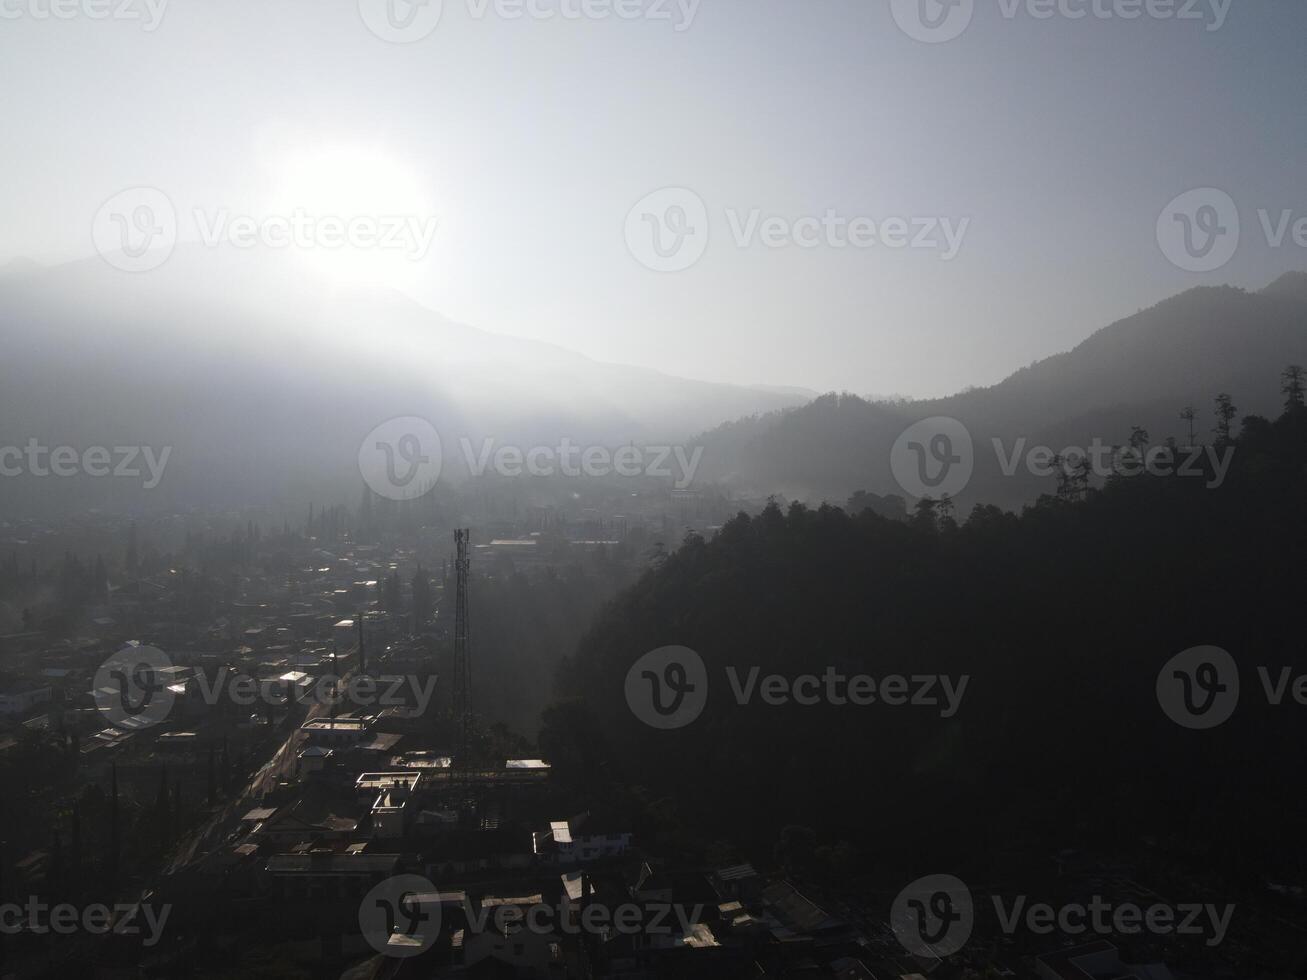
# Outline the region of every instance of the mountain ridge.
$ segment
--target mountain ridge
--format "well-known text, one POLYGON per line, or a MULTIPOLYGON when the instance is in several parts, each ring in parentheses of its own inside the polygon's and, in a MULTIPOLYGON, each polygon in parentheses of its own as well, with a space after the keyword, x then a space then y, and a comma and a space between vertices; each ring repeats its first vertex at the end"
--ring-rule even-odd
MULTIPOLYGON (((171 488, 150 499, 242 499, 306 495, 355 498, 361 483, 357 467, 358 446, 369 431, 392 417, 419 416, 430 420, 442 437, 449 479, 465 475, 459 440, 493 438, 498 445, 556 446, 563 437, 581 445, 682 444, 697 430, 738 416, 801 403, 801 396, 683 378, 645 368, 600 362, 558 346, 486 331, 451 321, 396 290, 345 286, 308 276, 292 256, 180 247, 162 267, 143 273, 124 273, 95 258, 0 280, 0 327, 11 339, 0 387, 0 407, 15 433, 53 445, 174 445, 171 488)), ((64 491, 14 478, 0 486, 0 494, 57 497, 64 491)))
POLYGON ((1278 374, 1288 363, 1307 363, 1307 273, 1289 273, 1255 293, 1232 286, 1197 286, 1099 329, 1072 348, 1019 369, 997 384, 940 398, 876 403, 845 393, 827 393, 803 406, 724 424, 700 436, 706 447, 703 476, 753 490, 780 493, 800 499, 842 502, 857 490, 903 495, 889 468, 892 442, 911 422, 936 416, 960 419, 977 444, 977 475, 958 501, 967 506, 981 501, 1015 508, 1054 488, 1054 479, 998 478, 988 448, 992 440, 1054 440, 1053 449, 1090 445, 1094 437, 1114 445, 1127 443, 1132 425, 1143 425, 1157 441, 1183 433, 1178 414, 1188 404, 1200 411, 1200 435, 1210 431, 1212 399, 1220 392, 1232 394, 1241 416, 1278 411, 1278 374))

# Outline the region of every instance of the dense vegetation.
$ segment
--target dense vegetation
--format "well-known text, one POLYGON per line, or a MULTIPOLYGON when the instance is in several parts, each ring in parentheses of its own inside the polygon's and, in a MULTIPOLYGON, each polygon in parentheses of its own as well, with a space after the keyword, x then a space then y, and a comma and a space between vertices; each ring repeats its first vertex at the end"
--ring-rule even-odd
POLYGON ((1302 754, 1307 708, 1287 696, 1279 707, 1268 704, 1256 668, 1303 670, 1301 559, 1307 536, 1307 419, 1299 385, 1291 384, 1282 418, 1245 417, 1230 476, 1218 490, 1196 477, 1117 477, 1095 490, 1070 482, 1018 515, 979 505, 962 523, 927 503, 905 520, 798 505, 734 519, 709 543, 694 537, 605 608, 560 675, 566 700, 547 712, 540 743, 583 794, 610 778, 668 802, 685 826, 700 827, 705 847, 715 838, 769 845, 788 827, 816 828, 816 844, 879 866, 945 867, 1014 845, 1126 847, 1146 834, 1215 868, 1294 875, 1304 869, 1302 754), (737 705, 724 671, 754 667, 792 677, 836 667, 843 673, 971 675, 961 709, 951 719, 926 706, 737 705), (1187 731, 1166 718, 1154 693, 1159 670, 1174 654, 1201 643, 1225 647, 1239 663, 1243 695, 1232 720, 1212 731, 1187 731), (686 644, 706 661, 711 691, 703 716, 681 730, 656 731, 634 718, 623 693, 628 668, 645 652, 667 644, 686 644))

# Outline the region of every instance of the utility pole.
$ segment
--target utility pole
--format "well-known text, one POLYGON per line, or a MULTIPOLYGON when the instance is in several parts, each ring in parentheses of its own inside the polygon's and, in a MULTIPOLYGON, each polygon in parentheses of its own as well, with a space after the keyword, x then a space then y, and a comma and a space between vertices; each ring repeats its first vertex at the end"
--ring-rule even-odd
POLYGON ((364 642, 364 623, 362 610, 360 610, 357 617, 358 635, 359 667, 359 671, 361 675, 366 674, 366 666, 364 642))
POLYGON ((468 549, 470 529, 459 529, 455 531, 456 554, 455 563, 456 585, 454 640, 455 675, 454 696, 455 716, 461 728, 458 767, 465 776, 471 769, 470 754, 471 692, 469 639, 468 584, 470 565, 468 549))
POLYGON ((1196 410, 1192 407, 1186 407, 1180 414, 1180 419, 1188 423, 1188 442, 1185 448, 1192 448, 1195 444, 1196 439, 1195 428, 1196 410))

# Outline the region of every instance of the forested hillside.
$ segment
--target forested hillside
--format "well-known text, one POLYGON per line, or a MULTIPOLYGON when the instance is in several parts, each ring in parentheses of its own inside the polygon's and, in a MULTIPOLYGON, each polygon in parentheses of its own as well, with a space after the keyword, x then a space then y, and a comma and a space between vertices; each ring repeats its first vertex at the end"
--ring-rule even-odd
POLYGON ((1101 491, 1065 484, 1018 516, 981 506, 958 518, 927 502, 905 521, 798 505, 734 519, 710 543, 694 537, 606 608, 562 673, 565 701, 547 713, 541 745, 580 786, 606 772, 661 798, 709 844, 714 834, 765 844, 790 825, 820 827, 827 846, 849 841, 866 861, 917 862, 970 855, 1030 837, 1050 845, 1117 842, 1146 832, 1216 865, 1250 874, 1304 859, 1302 773, 1285 768, 1307 733, 1307 707, 1294 702, 1292 681, 1279 705, 1270 704, 1257 668, 1266 668, 1274 684, 1307 668, 1302 639, 1303 551, 1307 538, 1307 418, 1298 389, 1280 419, 1244 418, 1229 479, 1217 490, 1194 477, 1114 477, 1101 491), (955 713, 918 705, 795 704, 737 703, 727 668, 743 679, 755 665, 767 674, 946 675, 968 683, 955 713), (1238 664, 1242 692, 1233 718, 1208 732, 1183 729, 1164 714, 1156 693, 1159 671, 1178 652, 1207 643, 1225 648, 1238 664), (709 694, 701 717, 678 730, 657 730, 637 720, 623 692, 628 670, 644 653, 673 643, 690 647, 705 661, 709 694))

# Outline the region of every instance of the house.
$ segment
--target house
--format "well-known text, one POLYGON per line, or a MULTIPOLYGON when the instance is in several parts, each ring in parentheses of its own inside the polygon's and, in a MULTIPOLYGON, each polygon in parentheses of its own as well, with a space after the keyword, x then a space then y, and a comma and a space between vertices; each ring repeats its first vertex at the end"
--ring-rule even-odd
POLYGON ((332 632, 334 645, 338 653, 342 656, 351 652, 357 647, 357 627, 354 619, 343 619, 334 624, 332 632))
POLYGON ((712 876, 712 883, 719 896, 725 900, 736 900, 746 905, 751 905, 760 900, 765 883, 763 879, 750 864, 743 864, 716 870, 712 876))
POLYGON ((352 717, 318 718, 304 723, 301 727, 310 744, 326 747, 346 747, 361 742, 367 734, 369 726, 365 719, 352 717))
POLYGON ((434 752, 424 750, 407 752, 401 755, 392 756, 390 763, 392 769, 408 769, 420 771, 441 772, 452 768, 452 757, 434 752))
POLYGON ((543 896, 539 894, 518 896, 485 895, 471 902, 474 922, 485 922, 484 929, 473 928, 472 923, 455 935, 455 964, 471 970, 487 960, 510 967, 516 975, 565 977, 562 938, 555 929, 528 928, 525 915, 534 907, 543 904, 543 896))
POLYGON ((548 830, 535 832, 533 836, 533 849, 538 859, 563 864, 592 861, 624 855, 629 851, 632 843, 632 833, 624 831, 598 830, 588 827, 584 833, 577 829, 589 822, 589 813, 571 819, 551 822, 548 830))
POLYGON ((424 775, 419 772, 362 773, 355 782, 355 793, 361 804, 369 807, 371 822, 371 836, 375 838, 394 838, 406 836, 420 808, 413 802, 424 775))
POLYGON ((369 804, 373 802, 382 791, 395 788, 402 788, 410 793, 416 792, 422 781, 423 773, 408 771, 393 771, 391 772, 365 772, 360 774, 355 781, 355 790, 360 802, 369 804))
POLYGON ((410 805, 412 801, 410 789, 403 785, 396 785, 382 790, 371 808, 371 837, 376 838, 399 838, 405 836, 414 810, 410 805))
POLYGON ((333 754, 333 750, 319 745, 311 745, 301 752, 298 758, 298 773, 301 777, 310 775, 323 770, 333 754))
POLYGON ((347 842, 356 834, 359 823, 358 815, 361 808, 347 797, 340 798, 315 782, 309 782, 295 801, 279 808, 270 816, 266 816, 266 809, 252 811, 247 816, 261 817, 255 828, 258 842, 287 847, 307 842, 317 842, 327 845, 347 842))
POLYGON ((327 851, 275 855, 268 859, 266 871, 272 882, 274 891, 285 898, 319 899, 324 898, 349 898, 360 899, 373 887, 395 874, 400 857, 396 854, 375 854, 349 850, 342 853, 327 851))
POLYGON ((300 703, 308 698, 315 684, 314 679, 304 671, 291 670, 274 677, 266 677, 260 680, 261 693, 265 703, 300 703))

